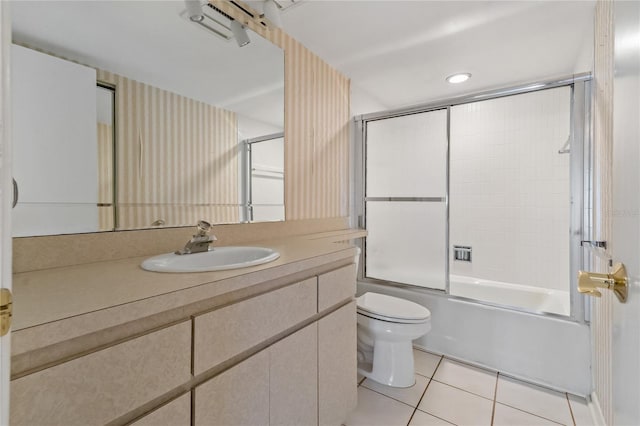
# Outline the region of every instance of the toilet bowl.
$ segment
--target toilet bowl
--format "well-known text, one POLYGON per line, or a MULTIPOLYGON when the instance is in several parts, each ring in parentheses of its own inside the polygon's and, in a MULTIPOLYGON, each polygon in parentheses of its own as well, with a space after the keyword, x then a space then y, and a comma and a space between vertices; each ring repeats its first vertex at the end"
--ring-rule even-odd
POLYGON ((368 378, 382 384, 394 387, 409 387, 415 385, 414 364, 412 341, 428 333, 431 328, 431 315, 428 309, 415 303, 402 299, 376 293, 368 292, 357 298, 358 367, 358 372, 368 378))

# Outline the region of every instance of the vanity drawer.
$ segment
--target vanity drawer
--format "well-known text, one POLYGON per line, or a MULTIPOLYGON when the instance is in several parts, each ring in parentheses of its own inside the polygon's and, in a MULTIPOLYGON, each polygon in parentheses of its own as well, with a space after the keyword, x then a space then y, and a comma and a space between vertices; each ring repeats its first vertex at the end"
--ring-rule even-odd
POLYGON ((313 277, 298 283, 218 309, 209 313, 194 318, 194 375, 197 375, 291 327, 314 315, 317 307, 317 278, 313 277))
POLYGON ((187 393, 152 412, 131 424, 131 426, 191 426, 191 393, 187 393))
POLYGON ((11 382, 11 425, 34 425, 57 424, 72 425, 105 424, 190 380, 191 325, 189 321, 181 323, 84 356, 15 380, 11 382))
POLYGON ((356 264, 355 263, 318 276, 318 313, 348 299, 353 298, 356 292, 356 264))

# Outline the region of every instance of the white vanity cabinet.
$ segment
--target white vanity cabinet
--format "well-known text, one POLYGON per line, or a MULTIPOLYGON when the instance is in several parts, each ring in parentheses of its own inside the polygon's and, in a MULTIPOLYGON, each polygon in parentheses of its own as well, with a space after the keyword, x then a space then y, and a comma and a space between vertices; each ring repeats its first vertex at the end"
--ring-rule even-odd
POLYGON ((254 355, 195 388, 194 425, 200 426, 223 425, 227 426, 262 425, 317 425, 318 390, 317 361, 317 324, 314 323, 283 339, 272 346, 254 355))
POLYGON ((302 272, 289 284, 266 284, 247 296, 227 297, 193 313, 181 310, 184 319, 90 352, 52 366, 44 365, 13 380, 11 388, 11 425, 85 424, 138 425, 192 425, 201 426, 224 425, 340 425, 356 404, 356 341, 355 268, 353 263, 307 277, 302 272))
POLYGON ((269 422, 271 426, 298 425, 314 425, 318 423, 318 338, 318 323, 314 322, 310 325, 280 341, 269 348, 270 358, 270 417, 269 422))
POLYGON ((316 314, 317 277, 314 277, 303 281, 217 309, 194 318, 194 375, 200 374, 270 338, 296 325, 316 314))
POLYGON ((190 369, 191 324, 187 321, 89 354, 11 381, 10 424, 15 425, 89 425, 106 424, 185 383, 191 378, 190 369))
POLYGON ((195 389, 195 403, 194 420, 196 426, 221 425, 340 425, 357 403, 356 306, 352 299, 355 292, 355 265, 349 265, 318 276, 212 312, 195 318, 195 371, 206 371, 207 365, 198 364, 201 359, 215 360, 214 364, 239 353, 256 342, 257 335, 264 339, 308 318, 328 312, 315 321, 211 379, 195 389), (203 334, 211 337, 207 339, 196 337, 203 334), (197 355, 200 350, 208 355, 197 355))
POLYGON ((187 393, 162 406, 138 420, 131 423, 131 426, 156 426, 160 425, 183 426, 191 426, 191 394, 187 393))
POLYGON ((255 425, 269 425, 269 351, 263 351, 245 360, 194 389, 195 397, 193 420, 195 426, 207 426, 218 425, 232 426, 255 425))

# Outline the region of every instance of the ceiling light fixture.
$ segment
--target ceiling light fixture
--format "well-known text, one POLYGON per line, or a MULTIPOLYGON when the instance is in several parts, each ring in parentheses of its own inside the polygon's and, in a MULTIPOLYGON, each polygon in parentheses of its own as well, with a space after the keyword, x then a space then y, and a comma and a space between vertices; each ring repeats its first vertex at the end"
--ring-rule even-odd
POLYGON ((455 84, 461 83, 466 81, 471 77, 471 73, 459 73, 448 76, 445 80, 450 83, 455 84))
POLYGON ((187 15, 191 21, 196 22, 201 22, 204 20, 204 16, 203 12, 202 5, 199 0, 185 0, 187 15))
POLYGON ((239 47, 242 47, 250 43, 250 39, 246 30, 244 26, 234 19, 230 24, 230 27, 233 34, 239 47))
POLYGON ((273 0, 264 0, 263 5, 264 17, 268 19, 271 23, 278 27, 282 27, 282 23, 281 18, 280 9, 277 3, 273 0))

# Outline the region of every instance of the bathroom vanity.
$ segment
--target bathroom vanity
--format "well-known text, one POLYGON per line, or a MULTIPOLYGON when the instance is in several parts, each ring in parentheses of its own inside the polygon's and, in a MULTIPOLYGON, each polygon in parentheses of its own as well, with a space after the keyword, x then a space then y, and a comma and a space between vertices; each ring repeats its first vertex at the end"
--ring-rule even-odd
POLYGON ((335 232, 328 238, 301 236, 256 243, 280 251, 280 258, 272 263, 237 270, 179 274, 147 272, 139 268, 144 256, 23 272, 14 275, 15 315, 12 350, 11 425, 57 424, 218 425, 314 424, 339 425, 356 405, 356 314, 354 298, 356 281, 355 246, 340 241, 355 237, 335 232))

